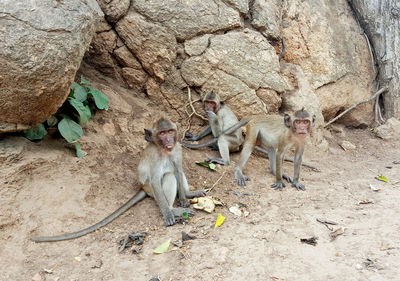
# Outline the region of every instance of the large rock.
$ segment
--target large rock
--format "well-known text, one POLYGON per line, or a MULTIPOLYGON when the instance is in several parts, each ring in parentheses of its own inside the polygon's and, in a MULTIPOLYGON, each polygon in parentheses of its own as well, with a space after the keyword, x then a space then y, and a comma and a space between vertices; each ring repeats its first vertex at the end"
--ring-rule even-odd
POLYGON ((85 51, 89 45, 95 30, 95 24, 103 15, 96 1, 92 0, 81 1, 75 0, 54 1, 50 0, 34 1, 12 0, 3 0, 0 13, 0 70, 0 132, 14 131, 34 126, 44 121, 59 108, 69 94, 69 87, 80 64, 85 51))
MULTIPOLYGON (((337 1, 286 1, 282 32, 286 45, 286 52, 284 58, 287 61, 301 66, 308 81, 319 99, 325 119, 329 120, 342 111, 357 102, 367 99, 372 93, 374 74, 370 53, 365 37, 354 18, 346 0, 337 1)), ((373 116, 372 103, 351 111, 346 117, 348 122, 355 126, 371 122, 373 116)))
POLYGON ((116 26, 116 29, 119 35, 124 41, 129 50, 138 58, 144 69, 151 75, 163 82, 166 74, 171 67, 176 57, 177 42, 173 33, 167 28, 159 24, 146 21, 145 17, 134 12, 129 12, 128 15, 118 22, 116 26))
POLYGON ((223 1, 205 0, 192 0, 188 1, 176 0, 136 0, 132 2, 132 8, 153 21, 156 22, 172 31, 178 40, 181 41, 188 39, 200 34, 210 33, 232 29, 236 27, 242 26, 242 21, 239 12, 233 8, 226 5, 223 1))
MULTIPOLYGON (((239 116, 263 113, 264 109, 263 103, 255 92, 260 89, 269 89, 275 91, 276 95, 283 92, 286 86, 284 79, 279 75, 280 67, 274 48, 268 43, 267 39, 259 33, 248 29, 241 31, 233 31, 225 34, 213 36, 209 38, 209 45, 204 51, 201 49, 195 54, 202 54, 191 57, 184 61, 181 67, 182 76, 190 86, 198 87, 203 94, 210 91, 214 91, 220 94, 223 99, 228 99, 231 107, 239 116)), ((189 44, 185 44, 186 53, 190 54, 193 51, 188 51, 189 44)), ((192 40, 200 40, 202 38, 192 40)))

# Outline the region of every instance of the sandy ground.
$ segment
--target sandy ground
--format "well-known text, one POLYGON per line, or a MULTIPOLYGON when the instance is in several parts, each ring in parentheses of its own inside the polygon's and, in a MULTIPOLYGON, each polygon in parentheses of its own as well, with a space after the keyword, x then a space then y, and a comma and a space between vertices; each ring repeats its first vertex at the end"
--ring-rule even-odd
MULTIPOLYGON (((377 138, 368 130, 345 130, 331 134, 328 152, 308 150, 303 160, 319 168, 320 172, 302 167, 301 180, 306 186, 307 191, 298 191, 288 185, 282 192, 269 188, 274 179, 268 172, 268 160, 256 154, 251 157, 244 171, 252 179, 245 188, 237 186, 233 179, 233 169, 240 154, 232 154, 232 164, 212 172, 193 163, 217 152, 206 149, 199 151, 183 150, 184 168, 190 184, 199 189, 211 186, 223 175, 210 194, 226 203, 211 214, 200 211, 186 224, 179 224, 166 228, 154 200, 147 198, 102 229, 79 239, 54 243, 34 243, 28 239, 33 236, 52 235, 78 230, 98 221, 120 206, 139 190, 136 172, 140 152, 145 145, 142 130, 152 119, 153 115, 146 108, 156 109, 155 105, 149 101, 120 90, 118 94, 110 88, 99 86, 110 98, 111 110, 97 114, 86 130, 80 146, 89 154, 81 159, 74 157, 73 151, 62 140, 48 136, 42 142, 31 142, 17 135, 4 136, 0 141, 0 280, 149 280, 156 277, 163 280, 399 280, 400 272, 400 165, 392 163, 400 160, 400 144, 398 140, 384 141, 377 138), (133 231, 148 233, 140 253, 133 253, 134 246, 119 253, 119 241, 133 231), (194 235, 198 239, 186 241, 182 248, 172 247, 167 253, 156 255, 152 251, 167 239, 180 240, 182 231, 194 235), (344 227, 346 232, 332 241, 328 227, 316 221, 317 217, 337 222, 333 229, 344 227), (228 208, 240 202, 248 215, 239 217, 230 212, 228 208), (344 151, 337 143, 346 139, 356 145, 356 149, 344 151), (218 212, 227 218, 221 227, 213 229, 218 212), (316 246, 301 243, 300 238, 318 237, 316 246), (391 183, 375 180, 376 175, 385 175, 391 183), (378 193, 370 189, 370 184, 381 189, 378 193), (358 204, 363 201, 372 203, 358 204)), ((287 174, 293 174, 293 165, 285 162, 284 168, 287 174)))

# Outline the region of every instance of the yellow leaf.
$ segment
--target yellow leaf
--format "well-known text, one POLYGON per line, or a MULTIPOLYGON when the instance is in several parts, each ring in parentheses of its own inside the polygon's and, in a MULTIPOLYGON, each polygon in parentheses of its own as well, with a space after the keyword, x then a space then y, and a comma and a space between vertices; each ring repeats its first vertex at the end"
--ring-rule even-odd
POLYGON ((157 247, 153 252, 153 253, 157 254, 161 254, 166 252, 168 249, 170 245, 171 239, 170 239, 166 241, 157 247))
POLYGON ((216 228, 222 225, 225 220, 225 218, 222 214, 218 213, 218 215, 215 225, 214 229, 215 228, 216 228))

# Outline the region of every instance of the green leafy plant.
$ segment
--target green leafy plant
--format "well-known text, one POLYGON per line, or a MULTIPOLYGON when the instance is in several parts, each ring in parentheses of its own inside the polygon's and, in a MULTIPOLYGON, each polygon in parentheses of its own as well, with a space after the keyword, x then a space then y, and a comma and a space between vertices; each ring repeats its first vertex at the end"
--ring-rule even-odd
POLYGON ((77 157, 84 157, 87 152, 82 151, 78 142, 77 141, 83 136, 83 131, 81 126, 87 124, 89 120, 93 117, 97 109, 104 110, 108 110, 108 99, 104 94, 90 86, 90 83, 82 75, 80 83, 73 82, 70 87, 70 93, 67 99, 57 112, 46 121, 38 126, 24 131, 24 136, 30 140, 41 140, 47 134, 49 129, 56 128, 63 138, 69 143, 73 144, 75 148, 77 157))

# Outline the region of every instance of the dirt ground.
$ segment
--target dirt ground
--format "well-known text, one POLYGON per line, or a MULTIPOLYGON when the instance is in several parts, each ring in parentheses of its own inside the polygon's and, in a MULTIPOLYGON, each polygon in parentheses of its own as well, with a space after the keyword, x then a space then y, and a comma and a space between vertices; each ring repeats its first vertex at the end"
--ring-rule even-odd
MULTIPOLYGON (((288 185, 283 191, 275 191, 269 187, 275 179, 268 172, 268 160, 258 154, 251 157, 244 171, 252 179, 245 188, 237 186, 233 177, 233 170, 240 154, 233 154, 231 166, 219 167, 215 173, 194 163, 218 152, 206 149, 198 151, 183 150, 184 170, 191 185, 199 189, 212 186, 222 176, 210 194, 226 203, 210 214, 198 210, 188 223, 165 228, 158 208, 152 199, 146 198, 113 222, 98 231, 74 240, 52 243, 34 243, 28 239, 33 236, 52 235, 79 230, 100 220, 120 206, 139 190, 136 171, 140 153, 145 145, 142 132, 155 116, 145 108, 157 109, 151 101, 131 94, 127 91, 106 86, 106 81, 100 81, 98 87, 110 97, 109 112, 99 112, 86 128, 80 146, 89 154, 83 158, 74 157, 73 150, 60 139, 47 136, 42 142, 31 142, 17 135, 4 136, 0 141, 0 280, 149 280, 156 277, 162 280, 308 280, 399 280, 400 244, 400 163, 400 144, 398 140, 386 141, 376 138, 370 130, 345 129, 330 134, 328 151, 308 149, 303 161, 320 168, 320 173, 302 166, 300 181, 306 185, 307 191, 298 191, 288 185), (132 232, 147 232, 141 252, 134 253, 135 246, 119 252, 119 241, 132 232), (171 247, 167 253, 156 255, 152 251, 167 239, 180 240, 182 231, 197 236, 195 240, 186 241, 181 248, 171 247), (317 217, 334 221, 333 230, 345 227, 345 232, 332 241, 328 227, 316 221, 317 217), (240 202, 248 215, 239 217, 230 212, 228 208, 240 202), (356 145, 356 149, 344 151, 338 144, 341 140, 348 140, 356 145), (218 212, 226 217, 224 224, 215 230, 214 225, 218 212), (318 238, 315 246, 299 242, 303 238, 314 237, 318 238), (391 183, 375 180, 376 175, 385 175, 391 183), (370 184, 382 190, 377 192, 370 189, 370 184)), ((285 162, 284 169, 288 174, 293 174, 293 164, 285 162)))

